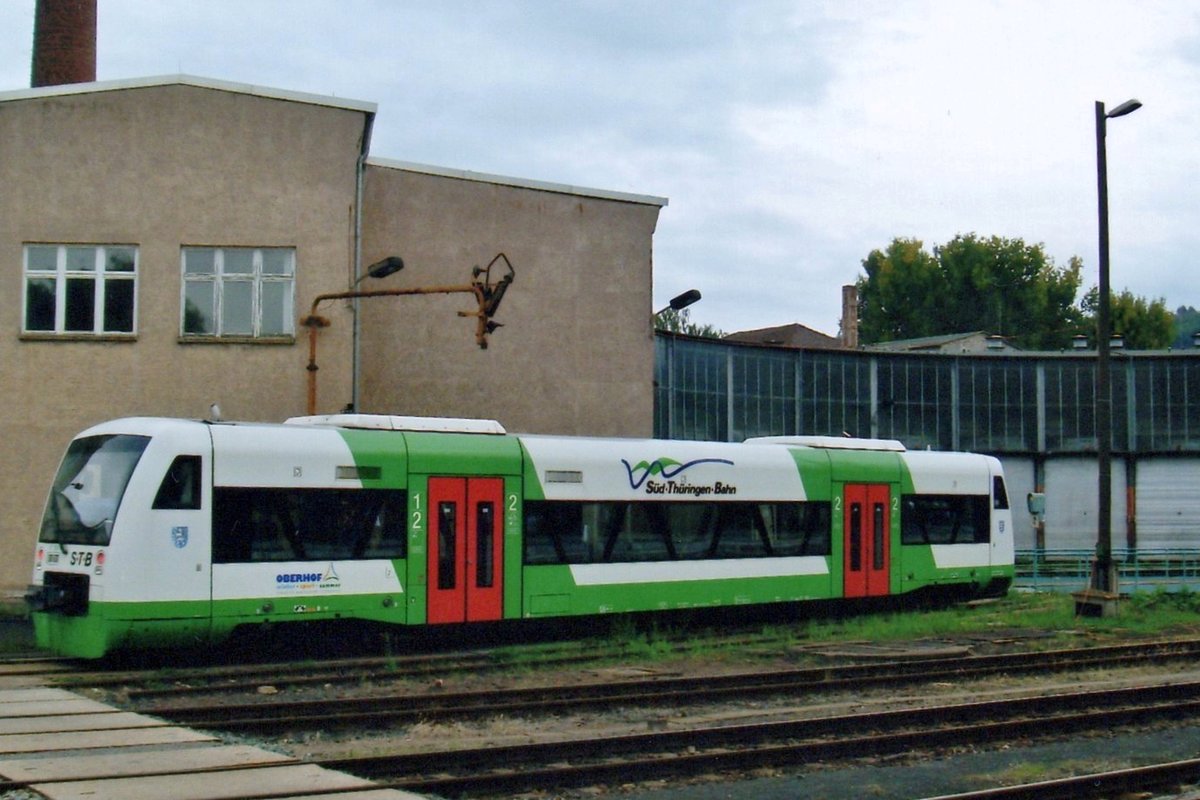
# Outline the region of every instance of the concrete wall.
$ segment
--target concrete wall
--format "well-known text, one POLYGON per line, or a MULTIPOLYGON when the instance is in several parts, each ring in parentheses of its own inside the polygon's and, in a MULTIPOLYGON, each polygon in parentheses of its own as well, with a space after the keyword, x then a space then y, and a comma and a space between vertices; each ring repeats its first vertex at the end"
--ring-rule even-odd
MULTIPOLYGON (((97 421, 127 415, 205 416, 210 402, 219 401, 227 419, 276 420, 304 412, 307 348, 304 328, 293 339, 271 343, 193 343, 180 338, 181 247, 186 245, 295 247, 296 254, 296 311, 298 317, 316 293, 344 289, 351 273, 356 166, 364 129, 374 109, 324 106, 197 85, 166 82, 138 87, 97 84, 98 90, 31 90, 0 95, 0 265, 0 393, 0 588, 10 591, 27 583, 45 493, 67 442, 77 431, 97 421), (35 243, 133 244, 138 247, 137 328, 135 337, 22 336, 22 246, 35 243)), ((326 309, 336 323, 322 333, 322 379, 328 384, 350 385, 350 319, 338 309, 326 309)))
MULTIPOLYGON (((601 435, 648 436, 652 434, 654 345, 651 324, 651 241, 663 200, 615 195, 435 170, 392 162, 371 161, 366 179, 364 264, 395 253, 404 257, 405 271, 369 285, 373 288, 469 284, 472 266, 485 266, 499 251, 507 254, 517 273, 495 319, 505 325, 491 335, 488 350, 480 350, 474 342, 474 320, 457 318, 456 311, 475 309, 471 295, 376 298, 363 302, 362 375, 360 406, 361 411, 495 418, 512 431, 601 435)), ((322 410, 336 410, 345 398, 330 398, 322 410)))
MULTIPOLYGON (((0 264, 0 381, 0 594, 19 592, 27 582, 45 493, 68 440, 81 429, 102 420, 131 415, 206 416, 211 402, 220 402, 224 418, 274 421, 306 412, 308 330, 272 340, 198 341, 181 335, 181 247, 293 247, 296 255, 295 316, 305 317, 316 295, 347 290, 354 278, 358 163, 375 105, 182 76, 0 93, 0 264), (132 245, 138 249, 136 333, 122 336, 22 334, 23 247, 28 243, 132 245)), ((472 270, 503 250, 516 268, 516 280, 501 306, 488 351, 475 346, 473 320, 456 314, 476 307, 470 294, 362 300, 358 406, 363 411, 496 418, 515 431, 644 436, 652 433, 654 346, 651 328, 652 237, 664 200, 376 160, 364 175, 361 264, 398 253, 408 265, 404 272, 359 288, 469 284, 472 270)), ((318 413, 338 411, 354 397, 354 318, 350 303, 331 300, 317 310, 332 323, 318 333, 318 413)))

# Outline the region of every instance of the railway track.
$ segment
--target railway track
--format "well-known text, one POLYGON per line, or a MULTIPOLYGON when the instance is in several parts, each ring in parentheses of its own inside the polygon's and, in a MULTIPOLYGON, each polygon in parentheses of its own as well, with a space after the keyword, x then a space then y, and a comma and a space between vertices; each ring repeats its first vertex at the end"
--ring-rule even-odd
POLYGON ((1175 791, 1181 787, 1200 780, 1200 759, 1182 760, 1024 784, 928 798, 924 800, 1106 800, 1113 797, 1145 797, 1145 791, 1175 791))
MULTIPOLYGON (((1115 725, 1140 725, 1200 717, 1200 681, 1171 684, 858 714, 735 725, 659 731, 552 743, 404 754, 377 740, 382 756, 314 760, 321 766, 355 773, 399 788, 448 796, 504 795, 530 788, 562 788, 676 778, 705 773, 746 771, 893 754, 940 752, 966 746, 1108 730, 1115 725)), ((455 717, 526 716, 601 707, 675 707, 767 695, 795 696, 933 682, 956 682, 1003 673, 1045 673, 1196 659, 1200 639, 1026 653, 837 665, 696 679, 671 677, 490 692, 392 691, 391 696, 343 697, 333 701, 230 703, 229 696, 214 695, 193 706, 141 705, 140 710, 195 726, 269 734, 316 728, 368 728, 400 722, 455 717)), ((1041 784, 1029 793, 963 795, 965 800, 1017 797, 1091 797, 1080 791, 1049 794, 1041 784)), ((248 665, 230 669, 222 679, 257 686, 255 670, 285 665, 248 665)), ((363 659, 338 661, 335 669, 362 678, 363 659)), ((297 677, 327 665, 293 664, 297 677)), ((445 671, 451 662, 425 656, 417 658, 445 671)), ((681 720, 674 718, 662 726, 674 729, 681 720)), ((450 655, 469 665, 464 652, 450 655)), ((119 679, 127 680, 141 673, 125 673, 119 679)), ((566 659, 580 655, 558 651, 566 659)))
MULTIPOLYGON (((430 676, 443 677, 510 669, 519 663, 540 668, 604 662, 630 657, 630 647, 599 644, 585 641, 503 648, 335 659, 204 666, 196 668, 169 667, 149 670, 81 669, 78 661, 47 659, 44 673, 53 685, 63 688, 120 688, 127 698, 136 702, 157 697, 180 697, 253 692, 266 682, 278 688, 372 683, 380 684, 430 676)), ((778 647, 783 640, 777 636, 742 636, 718 640, 718 647, 778 647)), ((671 652, 685 653, 696 646, 683 639, 665 646, 671 652)), ((4 662, 0 660, 0 675, 5 674, 4 662)), ((31 675, 39 668, 30 666, 31 675)))
MULTIPOLYGON (((1111 729, 1115 725, 1147 724, 1200 716, 1200 683, 1169 686, 1147 686, 828 717, 813 719, 649 733, 614 737, 478 749, 326 760, 321 765, 374 779, 389 787, 448 796, 498 795, 535 789, 547 791, 581 786, 679 778, 716 772, 738 772, 773 767, 796 767, 839 760, 941 751, 965 747, 1111 729)), ((1176 775, 1195 775, 1184 765, 1176 775)), ((1049 797, 1035 792, 1011 797, 1049 797)), ((979 794, 979 798, 1009 796, 979 794)))
POLYGON ((1103 667, 1110 668, 1195 659, 1200 650, 1200 640, 1016 654, 849 665, 698 677, 672 677, 467 692, 404 692, 313 700, 261 700, 244 703, 217 702, 193 705, 134 705, 137 711, 191 726, 262 734, 318 728, 383 726, 420 720, 475 719, 505 714, 517 716, 628 706, 673 706, 747 698, 868 690, 882 687, 942 681, 959 681, 999 674, 1038 674, 1103 667))

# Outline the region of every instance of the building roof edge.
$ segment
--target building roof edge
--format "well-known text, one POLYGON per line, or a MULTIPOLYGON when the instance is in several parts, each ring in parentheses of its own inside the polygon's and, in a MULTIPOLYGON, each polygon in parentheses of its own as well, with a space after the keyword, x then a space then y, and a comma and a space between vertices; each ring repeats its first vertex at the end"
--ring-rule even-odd
POLYGON ((300 92, 184 74, 174 74, 146 77, 40 87, 0 92, 0 103, 5 102, 106 92, 180 85, 335 108, 373 114, 377 113, 377 104, 371 102, 300 92))
POLYGON ((412 162, 374 157, 367 159, 367 165, 384 168, 483 183, 489 183, 527 189, 662 207, 668 206, 668 198, 655 196, 626 193, 609 190, 554 183, 524 178, 484 173, 412 162))

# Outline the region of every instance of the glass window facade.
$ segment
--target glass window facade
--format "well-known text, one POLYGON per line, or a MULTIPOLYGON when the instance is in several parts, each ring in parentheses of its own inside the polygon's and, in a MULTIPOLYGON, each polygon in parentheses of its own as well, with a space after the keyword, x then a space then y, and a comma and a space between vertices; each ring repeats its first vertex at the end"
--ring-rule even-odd
POLYGON ((1200 450, 1200 360, 1169 359, 1165 360, 1135 361, 1132 366, 1132 385, 1128 394, 1138 413, 1131 416, 1134 445, 1139 450, 1158 451, 1181 450, 1200 450))
MULTIPOLYGON (((725 441, 772 435, 829 435, 897 439, 911 449, 966 450, 993 453, 1095 453, 1095 353, 1031 353, 1027 355, 922 354, 759 347, 659 333, 656 344, 655 435, 662 438, 725 441)), ((1112 445, 1114 452, 1131 454, 1200 451, 1200 350, 1159 353, 1116 352, 1111 359, 1112 445)))
POLYGON ((883 359, 877 362, 877 380, 876 403, 877 437, 903 440, 909 447, 941 449, 952 439, 953 401, 953 365, 945 359, 922 357, 883 359))
POLYGON ((731 360, 732 390, 730 400, 732 411, 731 440, 738 441, 755 436, 796 434, 797 424, 797 363, 789 354, 767 350, 754 350, 731 360))
POLYGON ((871 437, 871 388, 870 361, 860 358, 847 358, 840 354, 808 350, 800 361, 801 389, 798 402, 800 413, 800 434, 820 432, 826 435, 871 437))

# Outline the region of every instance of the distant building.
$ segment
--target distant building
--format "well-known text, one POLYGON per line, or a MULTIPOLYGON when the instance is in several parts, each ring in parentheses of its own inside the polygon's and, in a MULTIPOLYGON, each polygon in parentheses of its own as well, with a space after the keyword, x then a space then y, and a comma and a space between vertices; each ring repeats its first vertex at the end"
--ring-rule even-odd
MULTIPOLYGON (((1097 536, 1096 352, 1072 348, 1061 352, 993 350, 982 333, 915 341, 917 347, 840 349, 770 346, 656 333, 655 435, 663 438, 732 441, 761 436, 855 436, 898 440, 910 449, 962 450, 993 454, 1003 462, 1013 507, 1016 546, 1091 551, 1097 536), (1023 499, 1034 490, 1047 494, 1044 524, 1036 528, 1023 499), (962 349, 973 343, 984 345, 973 353, 962 349)), ((1195 521, 1200 514, 1200 367, 1200 346, 1183 350, 1149 352, 1119 349, 1114 353, 1109 377, 1112 400, 1112 546, 1156 550, 1200 547, 1195 521)))
POLYGON ((1008 338, 981 331, 949 334, 866 344, 861 347, 865 350, 895 352, 931 352, 957 354, 989 354, 1022 352, 1022 348, 1014 346, 1008 338))
POLYGON ((792 323, 786 325, 736 332, 722 337, 727 341, 771 346, 813 349, 841 349, 843 345, 838 338, 823 333, 798 323, 792 323))

